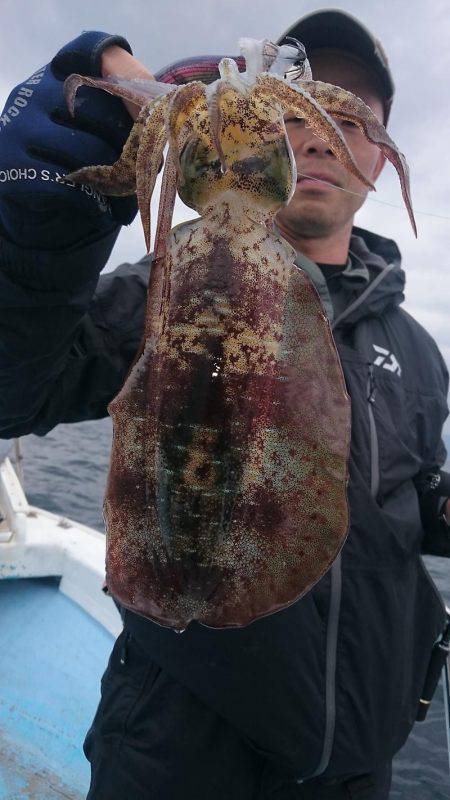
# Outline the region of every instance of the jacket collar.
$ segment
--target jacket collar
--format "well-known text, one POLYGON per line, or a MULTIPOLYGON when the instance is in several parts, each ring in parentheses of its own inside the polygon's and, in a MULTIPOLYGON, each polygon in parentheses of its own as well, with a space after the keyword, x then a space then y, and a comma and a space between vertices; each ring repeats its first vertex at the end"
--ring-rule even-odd
POLYGON ((379 316, 388 306, 399 305, 404 299, 405 274, 401 267, 401 255, 395 242, 355 226, 352 231, 347 265, 341 276, 340 289, 348 294, 349 303, 335 320, 333 305, 325 279, 317 264, 309 259, 302 252, 297 252, 295 263, 308 273, 319 295, 329 320, 333 327, 344 325, 353 325, 360 319, 367 316, 379 316))

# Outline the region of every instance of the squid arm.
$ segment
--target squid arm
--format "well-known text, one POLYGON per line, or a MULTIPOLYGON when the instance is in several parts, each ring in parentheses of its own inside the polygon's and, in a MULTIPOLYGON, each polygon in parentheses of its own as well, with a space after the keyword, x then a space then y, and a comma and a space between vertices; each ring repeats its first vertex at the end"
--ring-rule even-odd
POLYGON ((165 258, 167 240, 171 228, 173 211, 176 197, 177 177, 176 159, 173 149, 170 145, 165 162, 160 195, 154 253, 147 295, 147 305, 145 339, 149 342, 151 348, 155 351, 160 336, 164 328, 165 324, 170 294, 170 259, 165 258))
POLYGON ((143 127, 139 143, 136 159, 136 187, 138 202, 147 250, 150 251, 151 222, 150 213, 150 202, 163 155, 164 148, 167 142, 168 136, 166 121, 170 102, 173 98, 172 92, 156 102, 148 119, 143 127))
POLYGON ((412 207, 408 165, 405 158, 373 112, 362 100, 351 93, 339 87, 320 81, 302 81, 302 87, 331 115, 339 119, 350 121, 357 125, 368 141, 376 145, 395 168, 399 177, 402 194, 409 217, 415 235, 417 238, 417 230, 412 207))
POLYGON ((136 162, 139 145, 145 126, 153 107, 155 100, 143 106, 134 124, 118 160, 112 165, 96 165, 82 168, 65 176, 65 180, 81 183, 85 182, 106 195, 115 196, 133 195, 136 191, 136 162))
POLYGON ((227 164, 226 157, 222 148, 220 135, 222 122, 220 106, 221 97, 229 88, 229 84, 222 80, 217 86, 214 92, 206 93, 210 124, 210 130, 212 143, 219 157, 222 173, 226 172, 227 168, 227 164))
POLYGON ((81 85, 85 85, 103 90, 122 99, 135 103, 141 109, 122 151, 120 158, 112 165, 103 165, 84 167, 65 176, 65 180, 70 180, 76 183, 87 183, 107 196, 122 196, 136 193, 136 169, 137 155, 146 124, 153 110, 161 99, 173 93, 178 87, 144 79, 125 80, 118 78, 96 79, 73 74, 67 79, 64 86, 65 96, 70 113, 74 116, 75 98, 76 92, 81 85), (145 91, 141 90, 145 86, 145 91))
POLYGON ((181 130, 177 131, 177 123, 179 119, 188 120, 191 115, 191 111, 194 107, 194 119, 195 117, 195 105, 200 101, 206 101, 205 85, 200 81, 192 81, 191 83, 180 86, 174 95, 170 105, 167 123, 167 129, 173 156, 174 162, 178 171, 180 171, 179 153, 181 153, 191 132, 189 126, 185 126, 181 125, 181 130))
MULTIPOLYGON (((139 207, 148 253, 150 248, 150 201, 163 155, 164 147, 167 141, 166 118, 170 101, 178 88, 168 87, 170 92, 150 101, 146 99, 136 120, 119 159, 113 165, 85 167, 65 176, 65 180, 71 180, 78 183, 85 182, 107 195, 123 195, 137 193, 139 207)), ((69 110, 73 113, 74 106, 72 92, 76 92, 80 84, 103 89, 115 96, 138 103, 139 98, 119 82, 111 79, 99 80, 74 75, 68 78, 65 85, 66 94, 69 110)))
POLYGON ((70 113, 74 116, 75 106, 75 99, 78 88, 83 85, 104 90, 111 94, 134 104, 140 108, 151 100, 169 93, 175 89, 176 85, 155 81, 145 78, 124 79, 114 75, 107 78, 94 78, 77 74, 71 74, 64 83, 64 94, 70 113))
POLYGON ((164 257, 168 235, 171 229, 173 212, 175 203, 177 187, 177 176, 176 155, 171 145, 166 158, 163 174, 158 213, 158 219, 155 240, 154 260, 156 261, 164 257))
POLYGON ((317 100, 302 87, 287 83, 282 79, 268 75, 259 75, 255 86, 252 90, 253 96, 269 100, 273 98, 278 100, 283 112, 290 112, 307 120, 315 134, 326 142, 332 150, 338 160, 365 185, 371 189, 375 188, 369 179, 364 176, 358 168, 341 131, 326 111, 322 108, 317 100))

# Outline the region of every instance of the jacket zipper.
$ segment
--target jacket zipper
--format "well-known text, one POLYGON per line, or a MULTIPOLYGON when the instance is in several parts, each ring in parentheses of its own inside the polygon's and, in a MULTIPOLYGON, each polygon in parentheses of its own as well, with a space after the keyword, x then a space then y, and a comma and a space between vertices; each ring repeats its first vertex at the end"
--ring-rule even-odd
POLYGON ((332 566, 330 571, 331 577, 330 602, 327 624, 326 659, 325 690, 325 729, 322 752, 318 767, 314 772, 296 780, 297 784, 302 784, 305 780, 309 780, 322 774, 328 766, 334 741, 336 710, 336 670, 338 633, 342 588, 341 554, 339 554, 332 566))
MULTIPOLYGON (((379 469, 379 453, 378 438, 373 408, 375 400, 376 387, 373 364, 370 364, 367 386, 367 396, 370 434, 371 490, 372 497, 376 498, 378 494, 380 478, 379 469)), ((446 607, 444 601, 425 564, 421 555, 419 555, 419 559, 420 565, 433 591, 436 596, 443 611, 444 619, 446 615, 446 607)))
MULTIPOLYGON (((336 716, 336 678, 337 648, 342 590, 342 566, 340 553, 333 564, 330 571, 330 603, 327 618, 327 625, 325 679, 325 728, 321 758, 316 770, 312 773, 297 779, 297 784, 301 784, 305 781, 319 776, 327 769, 330 759, 334 740, 336 716)), ((372 415, 373 428, 376 438, 376 432, 372 409, 370 405, 370 411, 372 415)), ((378 454, 378 444, 376 440, 376 451, 378 454)), ((373 367, 371 378, 373 382, 373 367)))
MULTIPOLYGON (((330 605, 328 613, 327 626, 326 659, 325 730, 322 754, 316 771, 310 775, 297 779, 298 784, 322 774, 328 766, 330 759, 334 740, 336 711, 336 672, 338 632, 342 591, 342 567, 340 554, 330 570, 331 574, 330 605)), ((371 491, 372 496, 376 499, 379 489, 380 478, 379 471, 379 451, 378 438, 373 409, 373 405, 375 401, 375 381, 373 364, 370 364, 367 386, 367 395, 370 437, 371 491)), ((351 304, 331 325, 332 329, 358 307, 379 282, 396 266, 392 263, 388 265, 355 302, 351 304)))
MULTIPOLYGON (((318 767, 311 777, 316 777, 325 771, 329 763, 334 739, 336 710, 335 681, 338 631, 342 590, 342 578, 341 555, 339 555, 331 568, 331 587, 330 606, 328 614, 326 655, 326 723, 322 755, 318 767)), ((376 388, 373 364, 370 364, 367 385, 367 396, 370 436, 370 486, 371 494, 375 499, 378 493, 380 481, 379 468, 379 449, 378 438, 373 409, 375 398, 376 388)))
POLYGON ((370 364, 367 385, 367 396, 370 439, 370 489, 372 497, 375 499, 378 494, 380 481, 379 466, 379 448, 378 437, 373 408, 375 401, 376 388, 373 364, 370 364))
MULTIPOLYGON (((306 779, 317 777, 325 771, 329 764, 334 739, 336 711, 336 671, 338 631, 342 590, 342 576, 341 555, 339 555, 331 569, 331 581, 330 604, 328 615, 326 653, 326 688, 325 701, 326 715, 324 741, 321 759, 315 772, 306 779)), ((379 490, 380 477, 379 472, 379 451, 378 438, 373 409, 376 390, 373 364, 370 364, 367 385, 367 396, 370 436, 370 486, 371 494, 375 499, 379 490)), ((306 778, 297 779, 297 783, 301 784, 306 778)))

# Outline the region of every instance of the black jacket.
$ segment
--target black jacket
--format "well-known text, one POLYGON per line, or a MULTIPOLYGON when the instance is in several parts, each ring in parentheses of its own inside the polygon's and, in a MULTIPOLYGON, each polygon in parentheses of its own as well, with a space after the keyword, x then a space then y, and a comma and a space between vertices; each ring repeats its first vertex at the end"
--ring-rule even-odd
MULTIPOLYGON (((432 647, 444 625, 444 605, 421 560, 424 540, 428 550, 450 556, 450 540, 437 517, 429 517, 424 530, 416 484, 417 476, 445 463, 441 432, 447 413, 448 374, 440 352, 431 336, 402 308, 404 282, 399 253, 394 242, 354 228, 350 253, 363 269, 360 283, 345 275, 333 301, 338 310, 334 331, 352 405, 352 440, 349 483, 350 533, 339 559, 312 591, 291 607, 238 630, 215 631, 192 623, 182 636, 127 611, 124 620, 153 660, 227 719, 263 753, 289 774, 300 778, 322 773, 330 776, 368 771, 374 764, 393 755, 404 742, 414 721, 432 647)), ((121 385, 141 338, 149 257, 96 279, 114 241, 107 239, 80 252, 45 258, 45 254, 21 251, 3 240, 0 244, 0 436, 8 438, 33 432, 42 436, 60 422, 72 422, 106 416, 106 407, 121 385)))

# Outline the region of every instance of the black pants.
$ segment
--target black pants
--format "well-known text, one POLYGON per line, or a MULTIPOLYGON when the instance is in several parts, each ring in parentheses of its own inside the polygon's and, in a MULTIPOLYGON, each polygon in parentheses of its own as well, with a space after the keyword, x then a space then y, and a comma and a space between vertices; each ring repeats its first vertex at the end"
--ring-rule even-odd
POLYGON ((228 722, 204 705, 190 692, 172 679, 149 659, 130 634, 124 631, 115 643, 102 683, 101 701, 84 744, 85 755, 91 763, 91 785, 87 800, 387 800, 391 781, 391 763, 382 765, 369 776, 354 776, 346 781, 333 782, 316 779, 300 784, 282 776, 228 722))

